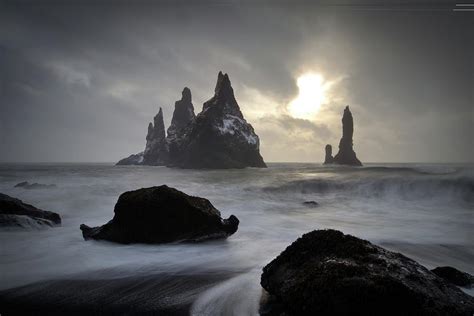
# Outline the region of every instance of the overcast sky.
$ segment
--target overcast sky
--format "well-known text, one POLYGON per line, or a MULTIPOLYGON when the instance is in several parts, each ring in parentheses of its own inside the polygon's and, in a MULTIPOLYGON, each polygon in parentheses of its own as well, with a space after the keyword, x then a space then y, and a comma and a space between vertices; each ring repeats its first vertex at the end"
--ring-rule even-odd
POLYGON ((113 162, 144 149, 147 126, 161 106, 164 112, 165 126, 169 125, 174 106, 185 86, 191 89, 196 113, 201 111, 203 102, 212 97, 218 70, 229 73, 237 100, 247 121, 251 123, 260 137, 262 155, 266 161, 296 161, 321 162, 324 158, 324 145, 331 142, 336 152, 341 132, 341 117, 345 105, 350 105, 355 121, 354 148, 362 162, 474 162, 474 12, 460 12, 438 0, 435 5, 374 6, 370 5, 329 5, 300 3, 236 1, 190 1, 120 2, 110 1, 68 1, 60 6, 59 1, 1 2, 0 8, 0 161, 63 162, 113 162), (327 87, 325 102, 318 113, 305 119, 295 118, 288 109, 289 103, 298 96, 297 77, 307 73, 321 74, 327 87))

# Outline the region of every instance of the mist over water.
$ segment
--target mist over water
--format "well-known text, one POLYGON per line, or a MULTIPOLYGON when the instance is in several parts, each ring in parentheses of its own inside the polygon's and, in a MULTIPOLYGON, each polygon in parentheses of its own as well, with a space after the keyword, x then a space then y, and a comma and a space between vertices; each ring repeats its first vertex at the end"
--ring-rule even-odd
POLYGON ((0 191, 43 209, 60 213, 63 225, 57 228, 22 231, 0 231, 1 246, 0 267, 0 290, 44 280, 73 279, 110 280, 132 276, 228 273, 229 278, 201 291, 192 307, 192 313, 203 315, 221 313, 240 315, 257 313, 260 290, 260 270, 299 236, 314 229, 334 228, 403 253, 430 268, 442 265, 449 265, 474 274, 474 167, 470 165, 369 164, 360 168, 325 166, 317 164, 280 164, 270 164, 268 169, 221 170, 209 171, 172 169, 163 167, 122 166, 118 167, 107 164, 0 165, 0 191), (92 226, 102 225, 113 217, 113 208, 120 194, 128 190, 165 184, 190 194, 208 198, 225 218, 234 213, 240 220, 239 230, 228 239, 197 244, 141 245, 119 245, 107 242, 84 241, 78 226, 83 223, 92 226), (21 181, 56 184, 56 188, 29 190, 13 187, 21 181), (316 200, 320 205, 315 208, 305 207, 302 202, 316 200))

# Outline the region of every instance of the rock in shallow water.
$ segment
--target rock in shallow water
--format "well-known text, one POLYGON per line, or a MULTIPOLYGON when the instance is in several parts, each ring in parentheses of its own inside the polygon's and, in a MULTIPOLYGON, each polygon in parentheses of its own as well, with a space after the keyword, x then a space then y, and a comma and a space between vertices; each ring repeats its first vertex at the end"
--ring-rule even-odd
POLYGON ((474 311, 474 299, 454 286, 446 282, 416 262, 400 254, 388 251, 369 242, 334 230, 318 230, 303 235, 264 268, 261 278, 261 285, 266 291, 265 298, 261 306, 261 315, 471 315, 474 311))
POLYGON ((448 282, 458 286, 466 287, 470 287, 474 282, 474 276, 449 266, 445 266, 443 267, 438 267, 432 270, 431 271, 448 282))
POLYGON ((220 213, 207 199, 191 196, 168 186, 162 185, 123 193, 119 198, 114 209, 115 217, 103 226, 91 228, 84 224, 80 226, 84 239, 106 240, 125 244, 132 243, 164 243, 181 241, 195 242, 209 239, 226 238, 237 231, 239 220, 233 214, 227 219, 222 219, 220 213))
POLYGON ((59 214, 52 212, 39 209, 31 205, 24 203, 20 200, 1 193, 0 194, 0 226, 5 227, 32 228, 36 228, 44 226, 52 226, 62 223, 59 214))

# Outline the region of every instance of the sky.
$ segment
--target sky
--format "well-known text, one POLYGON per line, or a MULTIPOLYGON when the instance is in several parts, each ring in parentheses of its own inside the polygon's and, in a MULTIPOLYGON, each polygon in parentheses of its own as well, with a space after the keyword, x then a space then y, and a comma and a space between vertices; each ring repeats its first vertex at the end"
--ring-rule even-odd
POLYGON ((245 117, 260 137, 260 151, 266 162, 323 162, 325 144, 332 144, 335 153, 341 136, 341 118, 344 107, 349 104, 354 118, 354 148, 361 162, 474 162, 474 11, 456 11, 452 1, 377 1, 353 2, 235 0, 211 1, 90 1, 5 1, 0 2, 0 162, 113 162, 144 149, 148 123, 162 106, 166 127, 170 123, 175 101, 179 99, 184 86, 190 87, 196 113, 200 112, 205 101, 211 98, 219 70, 228 73, 238 102, 245 117), (300 78, 310 78, 303 87, 298 85, 300 78))

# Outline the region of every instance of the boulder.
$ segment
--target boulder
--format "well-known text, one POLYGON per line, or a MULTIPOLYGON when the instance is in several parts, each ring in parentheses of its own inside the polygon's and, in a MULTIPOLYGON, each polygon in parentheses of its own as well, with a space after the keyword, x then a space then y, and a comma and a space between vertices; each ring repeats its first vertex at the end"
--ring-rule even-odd
POLYGON ((431 271, 446 281, 458 286, 466 287, 470 287, 474 282, 474 276, 449 266, 444 266, 442 267, 438 267, 432 270, 431 271))
POLYGON ((319 206, 319 203, 315 201, 311 200, 313 201, 304 201, 303 204, 304 205, 308 207, 315 207, 319 206))
POLYGON ((61 224, 61 219, 59 214, 52 212, 39 209, 31 205, 24 203, 20 200, 1 193, 0 194, 0 227, 11 227, 26 228, 48 226, 52 226, 61 224))
POLYGON ((237 231, 239 221, 233 214, 227 219, 222 219, 220 213, 207 199, 191 196, 168 186, 164 185, 122 193, 115 206, 113 219, 103 226, 91 228, 84 224, 80 226, 84 239, 106 240, 124 244, 137 243, 197 242, 209 239, 226 238, 237 231))
POLYGON ((266 165, 259 151, 260 141, 253 128, 245 119, 236 100, 228 75, 219 72, 214 96, 203 105, 203 109, 189 125, 183 131, 182 138, 175 153, 170 159, 170 165, 183 168, 197 168, 214 169, 237 168, 254 167, 265 168, 266 165))
POLYGON ((266 291, 261 306, 261 315, 461 315, 472 316, 474 309, 474 299, 416 262, 400 254, 386 250, 367 241, 333 230, 318 230, 305 234, 299 238, 263 269, 261 284, 266 291))

